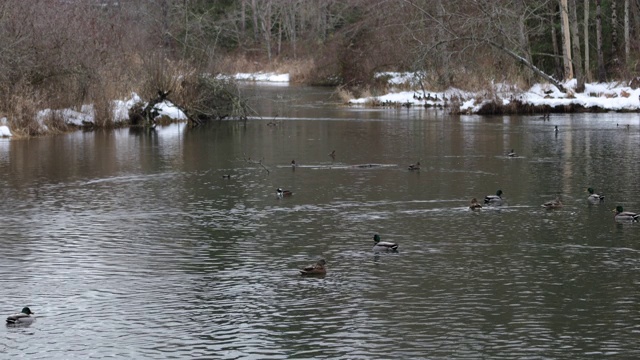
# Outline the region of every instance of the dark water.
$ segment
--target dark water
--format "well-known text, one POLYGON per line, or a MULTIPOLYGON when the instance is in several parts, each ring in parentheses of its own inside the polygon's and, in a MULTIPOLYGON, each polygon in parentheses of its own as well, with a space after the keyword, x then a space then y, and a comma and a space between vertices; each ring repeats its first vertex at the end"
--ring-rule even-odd
POLYGON ((0 355, 34 359, 157 358, 284 359, 288 358, 399 359, 630 359, 640 357, 640 224, 615 224, 611 210, 620 203, 629 211, 640 211, 639 159, 640 117, 636 114, 594 114, 554 115, 548 123, 536 117, 451 117, 441 111, 343 108, 327 89, 283 87, 246 87, 261 117, 243 123, 225 122, 192 131, 176 125, 150 133, 121 130, 22 140, 0 140, 0 275, 3 291, 0 308, 8 315, 28 304, 39 319, 29 327, 1 327, 0 355), (470 199, 494 193, 503 190, 507 206, 473 213, 466 208, 470 199), (329 271, 325 278, 300 278, 297 269, 326 257, 329 271), (372 237, 377 231, 383 240, 399 242, 399 254, 374 254, 372 237), (586 187, 606 194, 605 204, 588 205, 586 187), (561 194, 565 207, 549 212, 540 205, 561 194), (292 198, 276 199, 277 186, 294 191, 292 198), (406 166, 420 160, 422 170, 410 173, 406 166), (503 156, 512 148, 520 155, 514 158, 503 156), (289 165, 293 158, 300 165, 294 172, 289 165), (358 163, 381 166, 358 168, 358 163))

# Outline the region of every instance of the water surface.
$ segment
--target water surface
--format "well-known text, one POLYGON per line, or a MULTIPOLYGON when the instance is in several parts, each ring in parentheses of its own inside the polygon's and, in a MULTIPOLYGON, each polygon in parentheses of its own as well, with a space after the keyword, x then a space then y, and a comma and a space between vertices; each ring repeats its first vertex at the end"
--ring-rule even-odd
POLYGON ((8 315, 28 304, 39 319, 29 327, 1 327, 0 348, 3 354, 34 359, 105 358, 209 358, 232 359, 338 358, 459 359, 594 359, 639 357, 640 231, 638 224, 615 224, 611 210, 619 204, 632 211, 640 211, 637 150, 640 144, 640 122, 637 114, 592 114, 552 115, 550 122, 534 117, 453 117, 440 110, 351 108, 339 106, 329 89, 250 86, 244 88, 259 116, 245 122, 222 122, 194 130, 177 125, 146 132, 126 129, 23 140, 0 140, 0 212, 2 221, 0 275, 5 292, 0 307, 8 315), (467 210, 469 199, 495 193, 503 189, 506 206, 474 212, 467 210), (327 259, 329 272, 324 278, 300 278, 296 270, 321 258, 327 259), (398 254, 373 254, 373 233, 401 245, 398 254), (605 204, 588 205, 586 187, 606 194, 605 204), (564 208, 548 212, 540 204, 561 195, 564 208), (277 186, 294 191, 292 198, 276 199, 277 186), (421 171, 407 171, 408 164, 420 161, 421 171), (512 148, 519 154, 514 159, 504 155, 512 148), (294 171, 289 164, 294 158, 299 165, 294 171))

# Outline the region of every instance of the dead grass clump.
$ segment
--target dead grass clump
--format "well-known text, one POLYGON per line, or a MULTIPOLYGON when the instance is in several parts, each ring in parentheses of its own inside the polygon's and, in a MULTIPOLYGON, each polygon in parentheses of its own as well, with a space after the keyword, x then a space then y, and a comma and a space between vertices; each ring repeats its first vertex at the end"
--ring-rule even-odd
POLYGON ((344 104, 348 104, 354 97, 352 92, 344 86, 338 86, 334 92, 334 95, 344 104))

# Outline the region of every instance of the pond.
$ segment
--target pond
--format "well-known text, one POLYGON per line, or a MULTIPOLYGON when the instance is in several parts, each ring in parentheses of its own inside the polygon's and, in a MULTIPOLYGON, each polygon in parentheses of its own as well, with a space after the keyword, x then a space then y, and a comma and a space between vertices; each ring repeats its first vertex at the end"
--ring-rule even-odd
POLYGON ((148 132, 125 129, 21 140, 0 140, 0 211, 2 223, 0 275, 4 290, 0 308, 8 315, 28 305, 38 318, 31 326, 1 327, 0 348, 3 354, 34 359, 101 358, 182 358, 271 359, 303 358, 494 359, 534 358, 566 359, 639 358, 640 321, 640 223, 615 223, 612 210, 617 204, 629 211, 640 211, 640 164, 637 153, 640 143, 640 117, 636 114, 553 114, 548 122, 537 116, 451 116, 439 109, 373 109, 342 107, 329 88, 243 86, 259 116, 244 122, 226 121, 195 129, 174 125, 148 132), (469 202, 501 189, 505 205, 469 211, 469 202), (327 260, 326 277, 301 277, 297 270, 322 258, 327 260), (373 253, 375 234, 399 245, 398 253, 373 253), (605 195, 605 203, 589 204, 587 187, 605 195), (565 206, 547 211, 541 205, 560 196, 565 206), (294 192, 290 197, 276 198, 278 187, 294 192), (420 161, 420 171, 407 169, 420 161), (513 148, 517 156, 505 156, 513 148))

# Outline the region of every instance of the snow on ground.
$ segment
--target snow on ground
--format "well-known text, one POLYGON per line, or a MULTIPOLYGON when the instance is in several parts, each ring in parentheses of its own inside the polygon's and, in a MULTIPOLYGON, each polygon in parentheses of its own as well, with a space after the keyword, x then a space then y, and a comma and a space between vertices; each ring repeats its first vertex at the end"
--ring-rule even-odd
MULTIPOLYGON (((45 124, 45 120, 51 117, 58 117, 63 120, 67 124, 77 126, 84 126, 93 124, 95 121, 95 110, 93 104, 81 105, 80 110, 66 109, 45 109, 38 112, 36 118, 41 127, 46 131, 47 127, 45 124)), ((117 123, 127 121, 129 117, 128 111, 137 103, 143 101, 136 93, 132 93, 130 98, 125 100, 116 100, 112 101, 113 120, 117 123)), ((187 121, 186 115, 172 103, 166 100, 163 102, 156 104, 155 108, 158 112, 158 117, 166 117, 178 121, 187 121)), ((11 136, 10 134, 5 136, 11 136)))
POLYGON ((2 117, 4 118, 0 118, 0 138, 5 137, 11 137, 12 135, 8 126, 7 127, 8 121, 6 117, 2 117))
MULTIPOLYGON (((628 84, 611 82, 612 83, 592 83, 586 84, 584 93, 575 93, 571 91, 562 94, 556 86, 548 84, 537 84, 525 91, 503 84, 493 84, 493 93, 506 105, 515 100, 536 106, 547 105, 551 107, 569 105, 578 105, 588 108, 597 107, 601 109, 613 111, 635 111, 640 110, 640 89, 632 89, 628 84)), ((394 92, 380 96, 375 96, 350 100, 349 104, 360 105, 369 104, 377 102, 383 104, 389 103, 419 105, 440 105, 444 104, 443 98, 450 99, 456 96, 461 102, 460 110, 465 113, 477 113, 485 103, 491 100, 476 100, 488 98, 482 93, 467 92, 457 89, 450 89, 443 92, 436 92, 408 91, 394 92)), ((418 78, 410 73, 400 73, 391 72, 376 74, 377 78, 384 76, 389 78, 389 85, 403 84, 416 87, 414 82, 418 78)), ((576 89, 576 79, 561 84, 567 89, 576 89)))
POLYGON ((260 72, 258 73, 238 73, 237 74, 230 76, 237 80, 246 81, 271 82, 284 82, 289 83, 289 74, 264 73, 260 72))
MULTIPOLYGON (((537 84, 525 91, 503 84, 493 84, 492 93, 506 105, 515 100, 537 106, 548 105, 552 107, 568 105, 580 105, 586 108, 595 107, 612 111, 640 111, 640 89, 633 89, 627 84, 613 83, 595 83, 587 84, 584 93, 563 93, 555 86, 548 84, 537 84)), ((477 113, 488 100, 477 100, 487 98, 486 94, 463 91, 454 87, 443 92, 401 91, 383 95, 349 100, 349 104, 364 105, 376 102, 382 104, 443 105, 445 100, 449 101, 453 98, 459 99, 461 113, 477 113)), ((37 113, 37 120, 46 131, 45 118, 52 116, 58 116, 68 124, 79 126, 95 123, 95 111, 92 104, 82 106, 80 110, 66 109, 44 109, 37 113)), ((375 75, 379 78, 386 78, 390 85, 404 85, 417 90, 423 75, 419 73, 401 72, 386 72, 375 75)), ((260 73, 239 73, 229 76, 237 80, 274 83, 288 85, 290 74, 260 73)), ((138 94, 132 93, 129 99, 112 101, 114 121, 119 122, 128 120, 128 113, 133 105, 142 101, 138 94)), ((166 101, 155 106, 160 115, 179 121, 187 120, 186 115, 171 103, 166 101)), ((6 118, 0 118, 0 137, 12 137, 6 118)), ((562 84, 567 89, 575 89, 576 81, 572 80, 562 84)))

